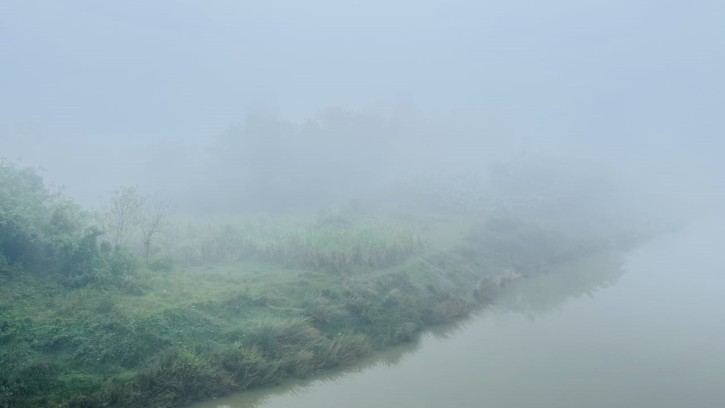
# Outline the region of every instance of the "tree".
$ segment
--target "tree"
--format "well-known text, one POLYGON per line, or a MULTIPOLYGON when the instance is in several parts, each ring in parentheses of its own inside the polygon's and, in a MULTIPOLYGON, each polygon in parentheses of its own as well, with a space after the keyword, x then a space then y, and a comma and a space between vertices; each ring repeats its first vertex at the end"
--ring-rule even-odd
POLYGON ((8 161, 0 159, 0 251, 8 264, 21 263, 38 263, 44 245, 47 220, 49 216, 49 204, 51 200, 51 195, 45 187, 42 178, 33 168, 21 168, 8 161))
POLYGON ((34 169, 18 167, 9 162, 0 159, 0 273, 8 273, 14 271, 26 271, 57 277, 60 281, 75 287, 85 286, 96 278, 100 261, 96 238, 101 232, 89 223, 88 215, 80 206, 58 192, 54 192, 45 187, 41 176, 34 169))
POLYGON ((123 186, 113 192, 111 203, 106 215, 110 236, 114 247, 122 246, 135 227, 139 225, 143 208, 145 203, 145 199, 138 192, 136 187, 123 186))
POLYGON ((145 199, 145 204, 142 210, 139 224, 142 234, 144 250, 144 258, 147 263, 150 259, 151 248, 154 237, 164 228, 169 212, 169 206, 167 201, 163 200, 156 200, 152 203, 145 199))

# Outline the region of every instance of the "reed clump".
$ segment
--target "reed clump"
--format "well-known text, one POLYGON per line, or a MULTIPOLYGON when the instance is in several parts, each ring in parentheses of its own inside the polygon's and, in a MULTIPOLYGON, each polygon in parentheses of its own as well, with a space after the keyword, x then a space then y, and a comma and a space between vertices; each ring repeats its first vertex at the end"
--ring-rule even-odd
POLYGON ((304 220, 269 221, 263 219, 221 220, 206 224, 190 223, 174 232, 174 241, 165 244, 163 255, 182 264, 203 265, 233 262, 252 259, 293 267, 300 267, 331 272, 342 272, 355 268, 374 269, 392 266, 421 251, 425 246, 421 235, 414 226, 400 222, 375 220, 359 220, 348 223, 334 223, 304 220))

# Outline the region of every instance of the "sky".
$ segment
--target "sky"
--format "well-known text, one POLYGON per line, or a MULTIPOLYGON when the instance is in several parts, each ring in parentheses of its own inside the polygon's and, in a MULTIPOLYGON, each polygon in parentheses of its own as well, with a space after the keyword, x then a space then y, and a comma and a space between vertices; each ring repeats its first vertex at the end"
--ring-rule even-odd
POLYGON ((144 146, 173 143, 200 144, 243 120, 250 109, 265 109, 297 121, 337 105, 362 110, 411 102, 422 112, 465 112, 494 120, 510 135, 537 149, 557 149, 602 153, 624 162, 666 162, 667 166, 717 168, 723 146, 725 95, 725 1, 616 0, 420 1, 125 1, 121 2, 5 0, 0 3, 0 156, 49 168, 61 183, 72 185, 95 168, 111 183, 127 182, 122 176, 144 146))

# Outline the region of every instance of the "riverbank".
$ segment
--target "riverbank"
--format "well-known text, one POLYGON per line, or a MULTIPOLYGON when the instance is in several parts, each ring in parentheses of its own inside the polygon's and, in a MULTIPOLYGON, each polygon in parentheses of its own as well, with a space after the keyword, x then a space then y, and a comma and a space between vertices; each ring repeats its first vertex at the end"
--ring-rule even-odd
POLYGON ((709 219, 657 237, 627 253, 604 253, 567 264, 544 275, 520 280, 507 286, 494 303, 446 333, 424 334, 419 342, 379 354, 382 360, 368 362, 332 376, 323 375, 311 381, 293 381, 283 386, 237 394, 193 405, 194 408, 316 408, 349 407, 410 408, 429 407, 510 406, 551 408, 608 407, 677 408, 685 406, 708 407, 723 406, 725 391, 721 385, 725 366, 725 323, 722 304, 725 262, 720 254, 725 234, 725 224, 722 219, 709 219))
MULTIPOLYGON (((269 257, 251 256, 235 262, 196 266, 149 265, 114 285, 93 284, 70 290, 64 285, 30 273, 3 277, 1 305, 2 317, 3 372, 0 384, 0 406, 51 406, 68 407, 141 406, 172 407, 247 389, 278 383, 288 378, 305 378, 324 370, 347 366, 377 350, 415 339, 423 328, 458 320, 490 301, 507 281, 541 273, 559 262, 624 243, 621 238, 579 237, 528 219, 489 219, 484 221, 468 218, 438 216, 425 222, 406 220, 412 231, 375 247, 353 231, 365 231, 365 236, 385 236, 393 222, 360 221, 316 227, 315 244, 304 244, 305 252, 291 250, 296 238, 273 245, 282 252, 269 257), (299 258, 302 254, 316 253, 327 268, 299 258), (386 255, 373 262, 376 249, 386 255), (295 262, 280 262, 283 253, 295 262)), ((297 220, 290 225, 309 225, 297 220)))
POLYGON ((232 213, 172 213, 130 187, 116 189, 108 207, 92 213, 45 186, 38 172, 0 161, 0 379, 0 407, 176 407, 230 393, 275 384, 290 378, 307 378, 322 371, 347 366, 376 351, 416 339, 424 328, 456 321, 491 302, 508 282, 543 274, 560 264, 593 254, 631 248, 651 234, 637 211, 629 209, 630 196, 598 178, 547 164, 526 161, 497 167, 490 175, 402 183, 331 202, 329 207, 261 214, 242 208, 232 213))

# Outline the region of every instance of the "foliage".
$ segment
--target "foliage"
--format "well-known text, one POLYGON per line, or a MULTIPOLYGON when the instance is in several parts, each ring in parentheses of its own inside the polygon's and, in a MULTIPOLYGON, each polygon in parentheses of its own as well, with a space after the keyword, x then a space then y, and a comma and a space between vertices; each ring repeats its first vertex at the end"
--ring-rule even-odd
POLYGON ((156 259, 148 264, 148 268, 153 271, 160 272, 169 272, 173 270, 174 266, 173 260, 166 258, 162 258, 160 259, 156 259))
POLYGON ((323 223, 301 219, 288 221, 246 219, 225 221, 206 225, 191 222, 183 229, 179 229, 173 234, 174 240, 163 246, 168 257, 180 263, 196 265, 205 265, 254 259, 286 266, 308 268, 332 272, 348 271, 356 267, 371 269, 387 267, 400 263, 424 248, 423 240, 414 227, 397 221, 363 220, 347 223, 323 223))
POLYGON ((96 240, 101 234, 101 230, 91 225, 89 216, 81 207, 58 193, 52 192, 45 187, 41 176, 35 170, 28 168, 21 168, 3 160, 0 164, 0 273, 8 274, 12 269, 49 276, 66 285, 75 288, 102 282, 105 271, 117 276, 132 271, 132 263, 120 264, 118 252, 102 252, 96 240))
POLYGON ((148 265, 152 260, 152 256, 155 250, 157 238, 167 227, 170 207, 168 202, 148 195, 142 195, 135 186, 122 186, 114 191, 109 204, 102 213, 101 221, 105 226, 105 237, 110 240, 112 248, 132 248, 148 265))
POLYGON ((155 242, 156 235, 166 227, 167 219, 169 215, 169 204, 164 201, 151 202, 146 198, 145 204, 142 210, 139 225, 142 236, 144 251, 144 259, 147 264, 150 261, 152 246, 155 242))
POLYGON ((12 272, 11 266, 7 259, 3 253, 0 253, 0 274, 7 275, 8 275, 12 272))
POLYGON ((114 191, 112 196, 110 205, 106 212, 107 229, 114 247, 123 246, 135 227, 139 225, 141 217, 141 213, 144 203, 144 199, 138 192, 137 187, 125 186, 114 191))
POLYGON ((29 268, 37 268, 41 262, 37 262, 43 251, 45 245, 46 231, 51 211, 49 204, 52 198, 50 193, 44 188, 42 179, 34 170, 26 168, 19 168, 7 161, 0 161, 0 250, 8 264, 22 263, 29 268))
POLYGON ((247 116, 243 125, 230 127, 219 137, 213 152, 217 173, 214 178, 227 193, 224 201, 233 203, 235 209, 240 207, 269 210, 288 209, 292 205, 313 208, 347 194, 352 186, 367 186, 379 181, 387 175, 386 171, 395 165, 394 157, 397 152, 395 120, 366 112, 339 109, 330 109, 303 123, 290 122, 272 114, 256 113, 247 116))
POLYGON ((121 276, 125 274, 131 274, 135 272, 139 269, 139 263, 136 257, 125 249, 119 248, 112 252, 109 256, 106 257, 107 266, 109 271, 112 276, 121 276))
MULTIPOLYGON (((415 339, 423 328, 459 319, 495 298, 503 285, 510 280, 543 273, 554 265, 588 254, 612 250, 630 230, 616 230, 593 221, 580 226, 597 212, 571 214, 561 210, 571 195, 541 191, 542 201, 515 188, 474 189, 464 180, 452 186, 436 185, 427 194, 441 198, 432 205, 407 206, 422 197, 423 189, 409 197, 357 212, 290 218, 272 217, 205 219, 164 224, 170 234, 145 234, 146 254, 154 242, 154 258, 143 264, 122 243, 142 215, 127 218, 122 231, 108 231, 115 242, 97 242, 101 233, 78 206, 45 188, 38 173, 3 162, 0 171, 0 331, 0 407, 52 406, 65 407, 179 406, 228 392, 272 384, 291 377, 305 377, 322 370, 350 365, 377 349, 415 339)), ((133 203, 148 203, 133 189, 120 189, 115 198, 133 203)))

